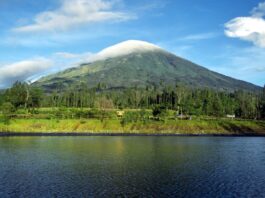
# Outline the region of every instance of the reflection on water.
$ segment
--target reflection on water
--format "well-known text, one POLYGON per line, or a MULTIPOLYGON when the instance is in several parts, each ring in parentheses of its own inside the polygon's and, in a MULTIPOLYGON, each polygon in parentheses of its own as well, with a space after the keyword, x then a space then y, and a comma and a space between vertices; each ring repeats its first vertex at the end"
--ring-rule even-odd
POLYGON ((265 138, 213 137, 6 137, 0 139, 0 197, 54 197, 61 196, 74 197, 95 196, 99 197, 120 196, 142 196, 165 197, 174 196, 185 197, 265 197, 265 138))

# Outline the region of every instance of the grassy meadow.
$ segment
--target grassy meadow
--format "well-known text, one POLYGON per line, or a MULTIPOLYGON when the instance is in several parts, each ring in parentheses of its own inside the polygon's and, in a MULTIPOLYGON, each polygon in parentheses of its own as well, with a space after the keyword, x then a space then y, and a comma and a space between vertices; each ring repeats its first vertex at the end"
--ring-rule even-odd
POLYGON ((152 117, 152 110, 123 110, 124 114, 123 116, 117 116, 117 110, 104 110, 104 111, 96 109, 74 109, 46 108, 36 109, 33 113, 26 112, 22 110, 17 111, 16 114, 11 115, 8 120, 4 119, 5 115, 1 115, 0 128, 0 132, 43 133, 103 133, 110 134, 121 133, 144 134, 184 134, 205 135, 210 134, 237 135, 265 135, 265 122, 263 121, 229 119, 225 118, 201 117, 192 117, 192 119, 183 120, 175 117, 174 115, 174 111, 168 111, 159 117, 152 117))

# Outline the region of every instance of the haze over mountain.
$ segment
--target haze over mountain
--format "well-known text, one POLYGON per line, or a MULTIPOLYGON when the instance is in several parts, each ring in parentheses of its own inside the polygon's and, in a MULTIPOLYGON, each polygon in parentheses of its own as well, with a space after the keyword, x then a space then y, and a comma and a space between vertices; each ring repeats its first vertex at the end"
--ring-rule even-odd
POLYGON ((153 44, 147 42, 134 40, 129 40, 107 48, 95 55, 89 58, 87 62, 80 65, 80 66, 68 69, 64 71, 44 77, 34 83, 35 86, 39 86, 49 92, 59 88, 64 90, 71 87, 76 88, 82 84, 84 84, 89 87, 96 87, 99 83, 111 89, 117 89, 131 87, 162 86, 169 85, 174 86, 177 84, 182 84, 194 88, 210 88, 218 90, 233 91, 237 90, 256 91, 260 89, 260 87, 244 81, 238 80, 232 78, 209 70, 192 62, 172 54, 153 44))

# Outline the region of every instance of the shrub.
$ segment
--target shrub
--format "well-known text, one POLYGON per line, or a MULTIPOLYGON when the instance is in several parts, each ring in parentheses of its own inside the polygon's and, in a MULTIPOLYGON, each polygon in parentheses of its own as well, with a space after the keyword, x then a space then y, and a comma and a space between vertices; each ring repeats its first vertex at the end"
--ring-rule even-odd
POLYGON ((15 112, 15 108, 10 102, 6 102, 2 104, 1 109, 3 116, 3 120, 5 124, 9 124, 10 122, 10 121, 12 114, 13 113, 15 112))
POLYGON ((167 110, 165 106, 160 105, 156 105, 153 109, 152 113, 154 117, 159 118, 159 119, 163 118, 167 116, 167 110))

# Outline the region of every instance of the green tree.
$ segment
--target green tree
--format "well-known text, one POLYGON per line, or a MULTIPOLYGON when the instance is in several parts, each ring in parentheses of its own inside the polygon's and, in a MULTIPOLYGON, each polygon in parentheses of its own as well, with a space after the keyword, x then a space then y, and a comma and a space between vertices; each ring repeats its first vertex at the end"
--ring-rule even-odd
POLYGON ((6 103, 3 103, 0 109, 2 111, 4 123, 7 124, 9 124, 12 114, 13 113, 15 112, 15 107, 11 104, 13 103, 8 102, 4 102, 6 103))
POLYGON ((215 95, 213 99, 212 107, 211 111, 212 109, 211 114, 214 116, 219 117, 224 116, 224 112, 222 102, 218 94, 215 94, 215 95))
POLYGON ((4 94, 0 92, 0 106, 4 103, 5 99, 5 95, 4 94))
POLYGON ((29 87, 27 83, 16 82, 11 88, 7 90, 5 94, 8 102, 11 102, 14 107, 17 108, 22 107, 27 108, 28 103, 29 99, 29 87))
POLYGON ((37 108, 41 106, 41 101, 43 97, 43 91, 39 88, 34 87, 30 88, 30 95, 28 103, 28 106, 34 108, 32 109, 37 108))

